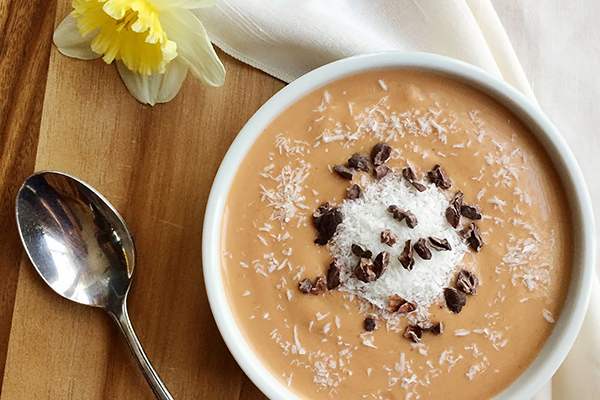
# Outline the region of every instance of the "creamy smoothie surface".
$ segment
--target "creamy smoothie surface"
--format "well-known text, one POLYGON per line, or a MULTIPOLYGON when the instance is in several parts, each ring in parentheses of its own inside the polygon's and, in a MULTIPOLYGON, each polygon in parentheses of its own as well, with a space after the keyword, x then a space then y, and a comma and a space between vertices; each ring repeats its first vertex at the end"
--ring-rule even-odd
POLYGON ((221 243, 224 284, 236 321, 251 348, 273 375, 299 397, 309 399, 489 399, 501 392, 529 367, 549 337, 566 298, 572 263, 572 232, 566 197, 556 172, 542 146, 510 112, 489 97, 461 83, 424 72, 389 70, 359 74, 331 83, 302 98, 278 116, 258 138, 240 166, 227 198, 221 243))

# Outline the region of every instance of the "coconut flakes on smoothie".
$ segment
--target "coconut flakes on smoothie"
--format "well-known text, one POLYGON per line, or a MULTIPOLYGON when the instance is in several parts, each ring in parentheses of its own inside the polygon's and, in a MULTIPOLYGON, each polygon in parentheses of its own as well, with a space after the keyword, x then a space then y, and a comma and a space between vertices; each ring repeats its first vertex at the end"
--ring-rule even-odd
MULTIPOLYGON (((420 341, 424 332, 431 330, 437 335, 443 332, 443 323, 430 321, 428 309, 433 305, 444 304, 454 313, 458 313, 466 303, 466 294, 476 295, 480 281, 473 272, 461 268, 456 279, 455 288, 450 286, 469 243, 474 251, 479 251, 483 244, 477 226, 472 222, 459 230, 460 216, 473 220, 481 219, 481 207, 463 203, 464 195, 459 191, 451 200, 446 192, 451 186, 451 180, 438 163, 428 174, 429 184, 422 184, 411 167, 404 167, 400 173, 392 169, 384 178, 373 179, 361 194, 344 200, 338 208, 325 203, 313 213, 313 224, 318 234, 315 244, 328 246, 333 258, 326 275, 317 277, 316 281, 329 290, 338 289, 356 296, 393 327, 397 327, 400 317, 405 316, 410 320, 403 336, 415 343, 420 341), (456 213, 456 220, 447 218, 448 203, 456 213), (395 245, 400 240, 405 246, 395 245), (412 253, 419 255, 416 260, 412 253), (419 215, 420 225, 415 213, 419 215)), ((333 169, 343 178, 351 180, 359 170, 368 173, 373 170, 367 157, 356 153, 348 160, 348 165, 340 165, 333 169)), ((390 157, 393 147, 379 142, 371 151, 371 163, 376 167, 384 165, 390 157)), ((314 290, 311 280, 306 278, 298 284, 302 293, 322 294, 324 290, 314 290)), ((372 316, 365 319, 365 329, 370 332, 376 327, 372 316)))

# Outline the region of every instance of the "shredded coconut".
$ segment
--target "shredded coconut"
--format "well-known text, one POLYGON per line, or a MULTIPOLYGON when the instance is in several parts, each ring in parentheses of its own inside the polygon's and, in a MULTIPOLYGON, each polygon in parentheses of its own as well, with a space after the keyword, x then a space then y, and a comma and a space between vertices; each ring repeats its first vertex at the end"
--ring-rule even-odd
POLYGON ((361 334, 360 335, 362 342, 363 345, 369 347, 376 349, 377 348, 374 344, 374 337, 372 333, 373 332, 365 332, 361 334))
POLYGON ((550 323, 554 323, 555 321, 552 314, 549 310, 545 309, 543 311, 543 317, 550 323))
POLYGON ((409 301, 415 302, 422 313, 432 304, 442 301, 444 287, 447 287, 466 250, 466 246, 458 234, 448 223, 445 218, 445 211, 448 205, 448 200, 443 192, 432 184, 428 184, 425 192, 418 192, 394 174, 389 175, 365 189, 363 199, 344 202, 340 208, 345 220, 339 226, 330 246, 335 257, 344 262, 344 267, 340 276, 343 283, 341 289, 357 296, 381 310, 386 308, 389 295, 396 294, 409 301), (377 281, 366 284, 355 277, 353 271, 359 259, 351 253, 351 244, 359 244, 369 249, 375 255, 382 251, 388 251, 390 255, 390 263, 384 273, 377 281), (416 256, 414 270, 408 271, 401 266, 398 257, 402 251, 404 241, 410 239, 414 242, 420 238, 430 236, 447 239, 452 247, 452 251, 433 252, 431 260, 425 261, 416 256), (403 209, 412 211, 418 219, 418 225, 413 229, 408 228, 405 222, 399 222, 393 219, 387 209, 392 203, 403 209), (391 247, 381 243, 380 234, 385 229, 390 229, 399 236, 399 245, 391 247))
POLYGON ((493 204, 495 209, 497 209, 501 211, 503 211, 503 206, 507 205, 506 204, 506 202, 500 199, 498 199, 495 195, 494 198, 488 200, 488 203, 493 204))
POLYGON ((302 193, 304 189, 304 180, 309 176, 310 164, 300 160, 300 165, 296 168, 292 168, 289 164, 284 166, 279 175, 274 176, 269 173, 261 173, 262 176, 277 184, 275 188, 268 188, 261 184, 261 202, 267 201, 268 206, 273 208, 272 214, 270 220, 277 220, 283 225, 291 221, 300 211, 310 208, 304 204, 305 197, 302 193))
MULTIPOLYGON (((304 156, 310 152, 309 148, 309 144, 303 141, 295 140, 294 141, 284 136, 282 132, 276 136, 275 140, 275 144, 280 154, 288 156, 298 156, 296 155, 304 156)), ((264 168, 264 172, 270 171, 274 166, 274 164, 270 164, 270 165, 264 168)))
POLYGON ((480 363, 472 365, 469 370, 465 375, 470 379, 468 380, 472 380, 478 375, 479 375, 483 374, 490 364, 490 363, 486 357, 483 357, 483 359, 480 363))
POLYGON ((470 332, 469 330, 461 329, 457 329, 459 330, 455 330, 454 334, 456 335, 454 336, 465 336, 470 334, 470 332))

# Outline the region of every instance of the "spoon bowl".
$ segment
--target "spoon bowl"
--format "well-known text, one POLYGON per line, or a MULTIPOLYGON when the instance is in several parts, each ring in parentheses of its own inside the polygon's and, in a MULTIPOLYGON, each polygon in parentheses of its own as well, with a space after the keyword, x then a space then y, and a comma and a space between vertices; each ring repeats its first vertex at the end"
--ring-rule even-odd
POLYGON ((102 308, 108 311, 115 307, 115 300, 119 301, 127 295, 133 272, 135 257, 135 248, 132 236, 120 215, 102 196, 89 186, 66 175, 52 172, 44 172, 31 176, 25 183, 17 195, 17 221, 22 240, 27 253, 44 281, 56 292, 67 299, 83 304, 102 308))
POLYGON ((118 325, 138 363, 157 398, 168 400, 172 397, 148 360, 135 334, 128 315, 126 301, 134 269, 135 249, 133 238, 123 219, 109 202, 89 185, 67 174, 51 171, 44 171, 30 176, 19 190, 16 202, 16 215, 20 236, 31 262, 42 278, 55 292, 68 299, 86 305, 101 308, 107 312, 118 325))

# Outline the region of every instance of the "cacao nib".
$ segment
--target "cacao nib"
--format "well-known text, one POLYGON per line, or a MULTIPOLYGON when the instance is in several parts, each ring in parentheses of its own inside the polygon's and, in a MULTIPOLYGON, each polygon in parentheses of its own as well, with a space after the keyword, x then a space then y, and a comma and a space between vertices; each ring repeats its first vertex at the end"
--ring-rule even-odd
POLYGON ((410 184, 420 192, 422 192, 426 190, 426 186, 418 182, 414 181, 410 184))
POLYGON ((341 165, 337 165, 333 167, 333 170, 340 176, 345 179, 351 180, 354 176, 355 172, 355 170, 346 166, 341 165))
POLYGON ((378 278, 373 270, 373 263, 371 259, 365 258, 361 258, 358 263, 354 271, 356 277, 361 281, 367 283, 375 281, 378 278))
POLYGON ((367 156, 356 153, 352 155, 352 156, 348 161, 348 166, 357 170, 363 171, 366 172, 370 172, 371 167, 370 166, 369 161, 367 156))
POLYGON ((441 335, 443 332, 444 327, 442 322, 440 322, 436 324, 432 323, 431 321, 427 319, 428 320, 422 320, 417 322, 416 325, 417 326, 424 332, 428 331, 434 334, 435 335, 441 335))
POLYGON ((374 172, 375 178, 379 180, 386 176, 393 171, 386 165, 379 165, 374 168, 374 172))
POLYGON ((386 229, 381 232, 381 242, 391 247, 396 244, 398 240, 398 236, 393 232, 389 229, 386 229))
POLYGON ((395 205, 390 205, 387 210, 388 212, 392 213, 394 219, 395 219, 400 222, 405 218, 405 214, 404 211, 397 206, 395 205))
POLYGON ((416 217, 411 211, 407 210, 405 211, 404 212, 404 216, 406 220, 407 226, 412 229, 414 228, 418 225, 418 221, 416 217))
POLYGON ((320 245, 325 245, 334 235, 338 225, 343 221, 343 217, 339 209, 330 207, 329 203, 326 203, 319 207, 313 214, 313 223, 318 233, 318 236, 314 242, 320 245))
POLYGON ((334 260, 330 265, 327 274, 327 289, 330 290, 337 288, 341 284, 340 277, 340 273, 343 266, 342 262, 339 260, 334 260))
POLYGON ((414 172, 411 167, 404 167, 402 171, 402 176, 414 187, 420 192, 422 192, 426 190, 426 186, 416 181, 416 176, 414 172))
POLYGON ((352 253, 357 256, 363 258, 372 258, 372 252, 369 250, 367 250, 361 246, 357 244, 352 244, 351 249, 352 253))
POLYGON ((316 211, 313 214, 313 223, 318 232, 319 228, 320 230, 320 226, 323 216, 331 211, 331 208, 328 202, 318 207, 316 211))
POLYGON ((388 296, 388 300, 387 311, 391 313, 397 312, 404 303, 406 303, 406 300, 396 294, 395 294, 388 296))
POLYGON ((389 158, 393 149, 388 145, 384 143, 377 143, 373 148, 371 154, 371 158, 374 165, 378 166, 384 164, 389 158))
POLYGON ((431 251, 427 248, 426 241, 424 238, 419 238, 413 247, 415 252, 424 260, 430 260, 432 256, 432 255, 431 251))
POLYGON ((469 219, 474 220, 478 220, 482 219, 482 215, 480 206, 469 204, 463 204, 461 208, 461 215, 469 219))
POLYGON ((484 244, 484 242, 481 236, 479 229, 475 223, 470 223, 467 227, 460 231, 460 233, 467 241, 470 246, 477 252, 479 252, 484 244))
POLYGON ((409 325, 410 326, 407 326, 404 332, 404 337, 410 340, 415 343, 417 343, 421 341, 423 330, 417 326, 413 326, 409 325))
POLYGON ((456 229, 459 226, 460 222, 460 216, 459 214, 454 207, 451 206, 446 209, 446 211, 445 215, 447 220, 452 227, 456 229))
POLYGON ((444 295, 446 303, 448 307, 452 312, 456 313, 460 313, 462 309, 466 304, 466 296, 455 289, 455 288, 449 287, 444 289, 444 295))
POLYGON ((457 289, 468 295, 476 295, 478 291, 479 284, 479 280, 473 272, 463 269, 458 273, 456 281, 456 285, 457 289))
POLYGON ((429 237, 428 239, 429 245, 433 248, 438 251, 449 251, 453 249, 447 239, 441 239, 433 237, 429 237))
POLYGON ((428 320, 421 320, 417 321, 416 325, 424 331, 428 331, 432 326, 433 324, 428 320))
POLYGON ((306 294, 310 293, 313 287, 313 285, 310 279, 307 278, 298 283, 299 290, 303 293, 306 294))
POLYGON ((316 279, 312 289, 311 288, 311 293, 315 295, 319 295, 327 291, 327 284, 326 277, 322 275, 321 275, 316 278, 316 279))
POLYGON ((354 200, 362 198, 364 196, 362 188, 357 184, 354 184, 348 188, 347 191, 347 199, 350 200, 354 200))
POLYGON ((371 317, 367 317, 364 321, 364 329, 369 332, 371 332, 375 330, 376 326, 376 321, 375 319, 371 317))
POLYGON ((429 330, 429 331, 435 335, 441 335, 443 332, 444 326, 442 322, 440 321, 439 323, 435 324, 433 324, 429 330))
POLYGON ((404 303, 399 307, 398 312, 402 314, 407 314, 415 310, 416 310, 417 307, 415 303, 413 302, 408 302, 408 301, 404 303))
POLYGON ((446 218, 452 227, 456 229, 460 223, 460 215, 464 196, 462 192, 458 191, 451 202, 450 207, 447 208, 446 213, 446 218))
POLYGON ((411 211, 407 210, 406 211, 401 209, 395 205, 390 205, 387 210, 392 214, 394 219, 401 222, 405 219, 408 227, 413 228, 418 225, 418 221, 415 215, 411 211))
POLYGON ((444 190, 448 189, 452 186, 452 182, 446 173, 438 163, 432 170, 427 173, 427 176, 429 176, 429 181, 439 188, 444 190))
POLYGON ((416 178, 416 176, 412 168, 410 167, 406 167, 402 169, 402 175, 408 182, 412 183, 416 178))
POLYGON ((433 170, 428 172, 429 181, 434 184, 438 187, 445 190, 449 189, 451 186, 451 181, 445 172, 439 164, 435 165, 433 170))
POLYGON ((376 256, 374 261, 373 262, 373 271, 375 274, 378 279, 383 273, 386 269, 389 264, 390 258, 390 254, 386 251, 382 251, 376 256))
POLYGON ((461 211, 464 198, 464 194, 460 191, 458 191, 451 202, 451 205, 459 214, 461 211))
POLYGON ((471 223, 461 230, 459 233, 464 239, 469 240, 469 239, 471 236, 473 231, 474 223, 471 223))
POLYGON ((402 252, 398 258, 402 266, 406 269, 410 271, 413 267, 415 263, 415 261, 413 255, 413 250, 411 244, 411 240, 408 240, 405 242, 405 246, 402 252))
POLYGON ((393 214, 397 211, 395 210, 399 210, 399 207, 395 205, 389 205, 387 209, 387 211, 393 214))

